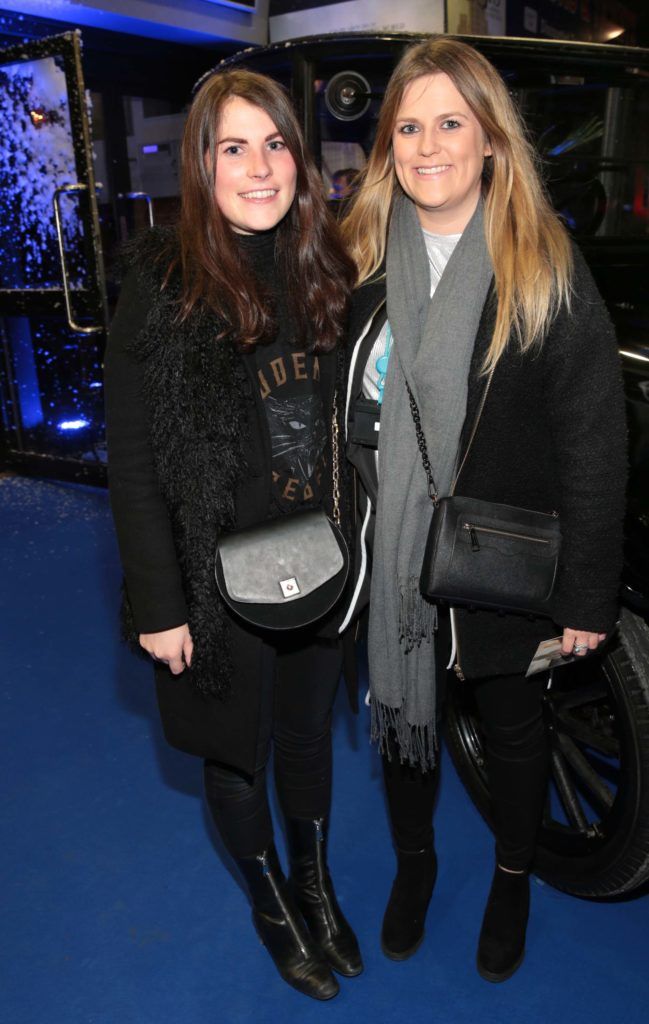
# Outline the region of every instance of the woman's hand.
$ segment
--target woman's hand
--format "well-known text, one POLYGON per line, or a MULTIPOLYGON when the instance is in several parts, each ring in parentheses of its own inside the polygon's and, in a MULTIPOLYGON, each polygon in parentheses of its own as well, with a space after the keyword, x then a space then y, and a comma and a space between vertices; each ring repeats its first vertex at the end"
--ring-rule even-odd
POLYGON ((576 630, 566 627, 563 632, 562 653, 567 656, 573 654, 579 657, 583 657, 590 651, 596 650, 599 645, 606 637, 607 633, 598 633, 576 630))
POLYGON ((175 675, 182 673, 186 667, 190 667, 193 649, 193 644, 188 624, 184 623, 182 626, 160 632, 139 635, 139 642, 141 646, 154 660, 168 665, 171 672, 175 675))

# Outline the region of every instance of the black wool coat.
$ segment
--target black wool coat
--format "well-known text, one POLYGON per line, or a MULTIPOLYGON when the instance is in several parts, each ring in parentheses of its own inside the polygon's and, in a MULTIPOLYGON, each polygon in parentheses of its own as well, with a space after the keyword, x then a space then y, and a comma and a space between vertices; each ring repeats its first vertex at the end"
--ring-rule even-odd
MULTIPOLYGON (((175 244, 175 234, 167 229, 155 229, 140 237, 125 255, 128 269, 111 329, 105 364, 105 381, 110 495, 125 579, 124 630, 134 648, 139 634, 162 631, 188 623, 194 644, 192 667, 174 678, 166 667, 156 667, 157 696, 166 738, 178 748, 252 773, 259 720, 260 637, 238 625, 228 614, 218 594, 214 576, 214 560, 219 530, 245 527, 268 519, 270 505, 271 453, 268 426, 259 391, 254 354, 242 354, 230 334, 217 341, 225 326, 209 309, 197 308, 183 324, 174 323, 180 284, 176 275, 161 292, 161 281, 175 244)), ((343 361, 333 352, 319 355, 321 391, 325 410, 332 408, 337 379, 343 372, 343 361)), ((318 631, 320 636, 337 637, 337 622, 334 618, 318 631)), ((331 422, 329 418, 329 466, 331 462, 331 422)), ((329 495, 324 506, 331 512, 329 495)))
MULTIPOLYGON (((458 662, 466 678, 525 672, 539 641, 558 634, 565 627, 596 632, 611 632, 617 617, 619 580, 622 564, 624 501, 627 463, 625 411, 620 362, 611 321, 581 253, 575 249, 575 271, 571 307, 561 309, 540 349, 522 355, 513 336, 496 368, 484 406, 479 412, 487 380, 480 371, 492 336, 495 314, 493 291, 485 304, 475 342, 469 375, 467 409, 460 445, 460 471, 455 494, 560 514, 562 538, 560 567, 552 604, 552 620, 456 608, 458 662)), ((358 289, 353 306, 348 351, 350 358, 367 322, 386 295, 384 275, 358 289)), ((376 484, 374 456, 367 448, 348 444, 348 455, 370 495, 376 484)), ((350 417, 363 372, 357 364, 349 395, 350 417)), ((428 450, 434 450, 434 438, 427 438, 428 450)), ((385 319, 385 305, 376 317, 385 319)))

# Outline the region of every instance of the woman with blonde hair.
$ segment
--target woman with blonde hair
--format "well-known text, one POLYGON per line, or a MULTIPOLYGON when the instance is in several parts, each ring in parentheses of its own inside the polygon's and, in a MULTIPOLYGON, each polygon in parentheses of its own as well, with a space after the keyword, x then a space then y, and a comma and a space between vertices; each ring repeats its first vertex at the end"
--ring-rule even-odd
MULTIPOLYGON (((255 927, 284 980, 313 999, 330 999, 340 990, 331 970, 348 977, 361 973, 362 963, 357 941, 337 902, 325 857, 331 794, 331 716, 342 664, 335 609, 309 626, 275 632, 254 626, 229 608, 214 580, 219 536, 283 519, 290 530, 296 513, 321 509, 335 513, 333 464, 338 428, 334 396, 344 363, 339 356, 354 272, 326 206, 320 176, 306 148, 288 94, 273 80, 243 69, 207 76, 192 102, 182 143, 181 219, 178 229, 154 229, 135 242, 110 335, 106 364, 107 427, 111 500, 125 576, 126 632, 154 661, 157 696, 166 738, 174 747, 203 759, 207 802, 222 841, 235 860, 251 897, 255 927), (274 844, 265 775, 272 740, 278 799, 285 818, 291 878, 285 879, 274 844)), ((212 913, 216 927, 227 927, 227 920, 212 913)))
POLYGON ((517 110, 496 70, 473 48, 451 37, 433 37, 406 51, 387 87, 372 153, 343 229, 358 270, 358 288, 353 309, 347 406, 348 453, 360 479, 360 570, 348 619, 362 607, 368 564, 372 565, 368 636, 372 732, 380 746, 398 868, 383 921, 382 944, 385 955, 398 960, 411 956, 420 945, 437 869, 431 824, 438 772, 438 729, 448 666, 472 690, 483 722, 496 844, 496 866, 479 939, 477 969, 487 981, 505 981, 522 962, 529 906, 529 873, 547 789, 548 754, 541 706, 548 675, 524 676, 539 642, 560 633, 563 653, 580 657, 596 649, 614 627, 621 557, 625 456, 624 406, 616 346, 610 321, 584 262, 549 203, 517 110), (560 515, 562 543, 550 618, 438 605, 422 596, 418 582, 433 509, 421 449, 427 451, 439 497, 452 494, 560 515))

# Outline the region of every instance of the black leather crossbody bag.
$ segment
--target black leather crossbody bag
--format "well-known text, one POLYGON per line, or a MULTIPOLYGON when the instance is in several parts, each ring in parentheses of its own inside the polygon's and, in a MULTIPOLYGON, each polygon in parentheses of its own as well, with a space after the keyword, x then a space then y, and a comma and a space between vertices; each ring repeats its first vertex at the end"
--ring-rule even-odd
POLYGON ((271 630, 287 630, 300 628, 318 621, 332 609, 341 596, 348 576, 350 561, 348 549, 340 527, 340 493, 339 434, 335 400, 332 434, 333 522, 322 508, 290 513, 260 524, 219 536, 215 561, 215 576, 220 595, 229 608, 250 625, 271 630))
POLYGON ((424 597, 449 603, 539 615, 549 616, 551 599, 557 574, 561 539, 558 514, 551 514, 455 495, 439 499, 414 396, 407 386, 423 466, 427 476, 429 493, 435 509, 427 540, 420 577, 420 590, 424 597))

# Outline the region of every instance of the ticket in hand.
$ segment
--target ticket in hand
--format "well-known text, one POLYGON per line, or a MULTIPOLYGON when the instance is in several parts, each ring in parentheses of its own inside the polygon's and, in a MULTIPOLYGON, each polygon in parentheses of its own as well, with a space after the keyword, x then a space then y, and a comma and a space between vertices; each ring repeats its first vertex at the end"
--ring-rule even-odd
POLYGON ((561 649, 563 640, 563 636, 561 635, 541 642, 538 647, 526 672, 526 677, 549 670, 560 665, 566 664, 577 659, 573 654, 565 655, 561 653, 561 649))

